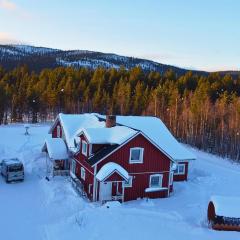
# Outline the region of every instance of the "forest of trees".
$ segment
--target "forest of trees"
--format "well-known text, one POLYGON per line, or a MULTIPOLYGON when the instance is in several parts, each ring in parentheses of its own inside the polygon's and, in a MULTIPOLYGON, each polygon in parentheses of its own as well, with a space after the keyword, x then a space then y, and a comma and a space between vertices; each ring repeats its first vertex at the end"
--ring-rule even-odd
POLYGON ((209 152, 240 161, 240 76, 234 79, 228 74, 223 76, 218 73, 213 73, 206 76, 194 75, 191 71, 181 76, 177 76, 171 69, 162 75, 157 72, 145 73, 139 66, 129 70, 122 68, 118 70, 100 68, 93 70, 84 68, 78 69, 60 67, 52 70, 48 69, 43 70, 39 73, 30 72, 26 65, 7 71, 0 67, 0 124, 6 124, 10 122, 20 122, 24 121, 41 122, 53 119, 59 112, 72 113, 98 112, 103 114, 144 115, 157 116, 168 126, 173 134, 181 141, 209 152))

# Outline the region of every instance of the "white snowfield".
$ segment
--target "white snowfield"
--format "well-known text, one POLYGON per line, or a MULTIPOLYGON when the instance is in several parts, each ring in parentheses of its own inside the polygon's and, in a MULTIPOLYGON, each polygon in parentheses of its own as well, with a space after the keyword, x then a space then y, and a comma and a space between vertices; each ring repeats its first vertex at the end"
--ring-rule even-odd
POLYGON ((95 240, 121 240, 154 240, 158 239, 173 240, 235 240, 240 239, 240 232, 222 232, 209 229, 207 223, 207 211, 208 203, 212 195, 240 197, 240 166, 229 161, 189 148, 187 149, 197 156, 197 160, 190 163, 190 173, 188 182, 174 183, 174 192, 170 198, 149 200, 140 200, 119 204, 110 204, 101 207, 98 203, 91 203, 87 200, 80 197, 73 189, 67 177, 56 177, 48 182, 45 178, 45 154, 40 151, 49 129, 50 125, 39 125, 31 126, 29 130, 30 136, 24 136, 25 130, 23 125, 10 125, 8 126, 0 126, 0 158, 18 157, 25 164, 25 181, 22 183, 6 184, 4 180, 0 175, 0 239, 13 240, 70 240, 74 239, 95 240))

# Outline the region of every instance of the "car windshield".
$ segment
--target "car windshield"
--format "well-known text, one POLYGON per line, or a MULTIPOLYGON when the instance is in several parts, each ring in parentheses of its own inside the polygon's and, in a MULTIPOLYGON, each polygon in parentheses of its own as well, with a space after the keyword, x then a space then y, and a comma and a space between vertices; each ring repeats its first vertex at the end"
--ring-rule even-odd
POLYGON ((22 171, 23 170, 23 166, 21 165, 11 165, 13 166, 8 166, 8 171, 11 172, 15 172, 22 171))

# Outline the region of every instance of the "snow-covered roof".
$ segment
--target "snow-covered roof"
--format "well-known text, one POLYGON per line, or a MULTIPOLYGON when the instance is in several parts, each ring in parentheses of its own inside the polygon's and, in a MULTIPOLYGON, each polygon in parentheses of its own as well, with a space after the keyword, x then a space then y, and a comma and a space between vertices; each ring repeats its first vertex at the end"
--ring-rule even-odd
POLYGON ((49 157, 54 160, 61 160, 68 159, 68 155, 66 146, 64 140, 60 138, 53 138, 49 139, 46 139, 44 145, 42 149, 42 151, 46 151, 47 149, 49 157))
POLYGON ((3 159, 2 162, 3 162, 7 165, 8 165, 22 164, 22 162, 17 158, 11 158, 9 159, 3 159))
POLYGON ((75 144, 74 145, 74 140, 78 140, 77 135, 79 133, 84 129, 87 128, 91 128, 104 127, 105 123, 104 122, 100 122, 97 117, 93 114, 64 114, 60 113, 58 117, 64 130, 65 139, 67 144, 69 148, 73 151, 77 150, 75 144))
POLYGON ((125 141, 127 140, 135 134, 138 132, 130 128, 123 126, 114 126, 116 127, 108 128, 104 127, 96 128, 91 128, 83 129, 83 131, 87 138, 89 142, 89 143, 96 144, 121 144, 125 141))
MULTIPOLYGON (((117 116, 116 119, 117 123, 126 126, 136 129, 140 131, 146 135, 149 138, 157 145, 169 156, 175 161, 190 160, 196 159, 196 157, 181 144, 177 141, 175 137, 173 136, 165 125, 159 118, 146 116, 117 116)), ((97 115, 102 118, 106 118, 106 117, 102 115, 97 115)))
POLYGON ((240 218, 240 197, 232 197, 216 196, 212 196, 210 200, 212 202, 213 202, 215 209, 215 214, 219 216, 229 217, 236 218, 240 218))
POLYGON ((102 181, 113 174, 115 172, 116 172, 126 180, 130 179, 129 178, 128 172, 122 167, 118 164, 112 162, 108 162, 110 163, 105 164, 98 172, 96 176, 96 178, 100 181, 102 181))

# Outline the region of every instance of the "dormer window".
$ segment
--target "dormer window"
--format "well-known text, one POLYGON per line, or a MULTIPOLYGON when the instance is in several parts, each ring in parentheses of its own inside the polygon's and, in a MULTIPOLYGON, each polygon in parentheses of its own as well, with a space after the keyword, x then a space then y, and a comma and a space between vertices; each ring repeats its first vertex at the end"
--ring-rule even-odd
POLYGON ((61 136, 61 128, 58 124, 57 129, 57 138, 60 138, 61 136))
POLYGON ((134 147, 136 148, 131 148, 130 151, 130 156, 129 163, 133 164, 134 163, 143 163, 143 155, 144 149, 139 147, 134 147))
POLYGON ((88 146, 86 141, 83 140, 82 143, 82 154, 86 156, 87 156, 87 146, 88 146))

